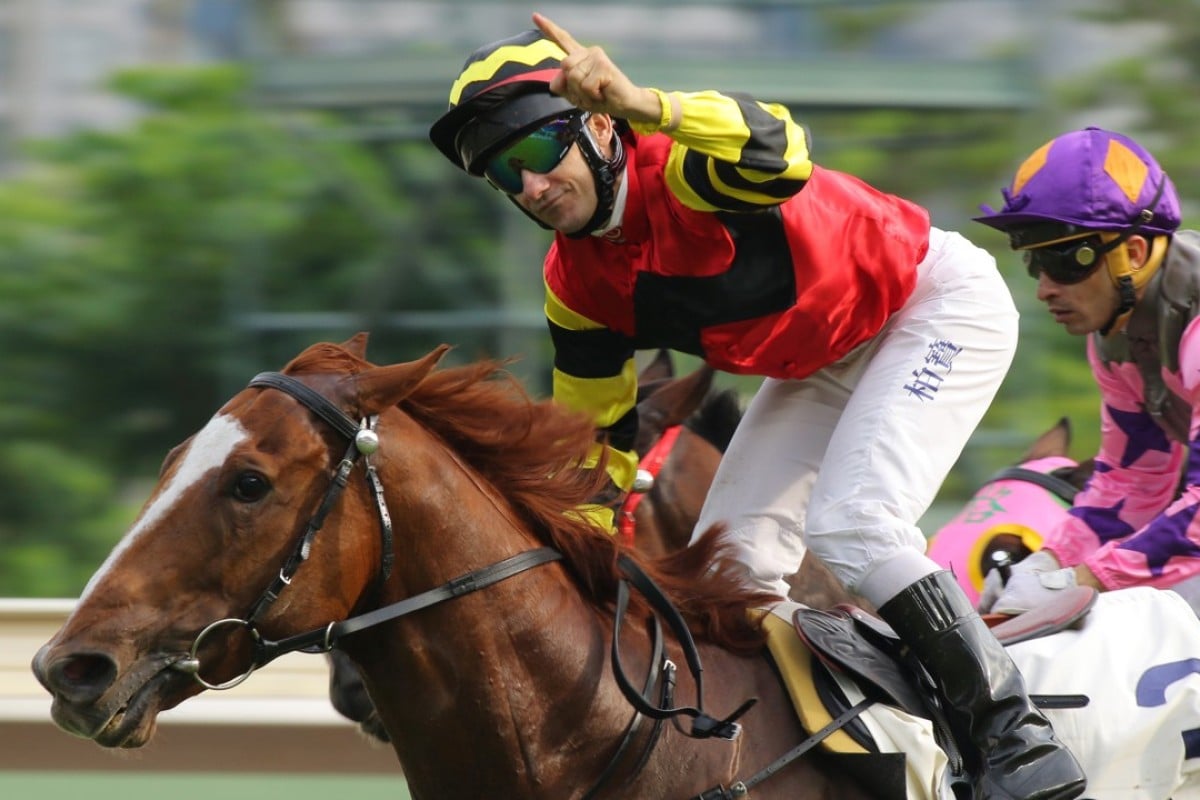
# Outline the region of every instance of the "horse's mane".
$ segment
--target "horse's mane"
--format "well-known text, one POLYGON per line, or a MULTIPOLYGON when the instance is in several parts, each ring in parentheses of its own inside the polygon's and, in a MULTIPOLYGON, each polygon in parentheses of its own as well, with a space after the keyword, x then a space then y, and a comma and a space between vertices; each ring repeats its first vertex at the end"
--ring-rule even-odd
POLYGON ((686 427, 712 444, 721 452, 725 452, 736 428, 740 422, 743 414, 737 391, 732 389, 710 391, 701 405, 684 423, 686 427))
MULTIPOLYGON (((500 361, 484 360, 463 366, 440 368, 430 373, 399 405, 413 419, 444 441, 456 454, 510 502, 518 515, 545 543, 560 551, 587 599, 603 608, 615 602, 620 548, 615 537, 607 535, 577 515, 567 513, 597 496, 608 480, 603 469, 579 469, 596 437, 590 419, 551 400, 534 401, 500 361)), ((691 547, 653 562, 627 550, 673 601, 697 636, 737 652, 752 652, 762 645, 762 633, 747 620, 746 609, 777 600, 774 596, 748 587, 726 560, 720 538, 715 530, 691 547)), ((287 371, 356 373, 372 365, 333 345, 309 350, 288 364, 287 371)), ((636 608, 645 609, 635 595, 636 608)))

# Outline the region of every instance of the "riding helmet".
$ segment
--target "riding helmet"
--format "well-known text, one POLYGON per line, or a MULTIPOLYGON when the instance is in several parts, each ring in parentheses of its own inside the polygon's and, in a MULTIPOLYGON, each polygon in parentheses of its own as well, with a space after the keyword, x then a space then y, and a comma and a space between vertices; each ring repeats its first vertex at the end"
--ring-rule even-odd
POLYGON ((1093 127, 1062 134, 1039 147, 1020 165, 1010 187, 1001 189, 1006 203, 999 212, 983 205, 984 216, 976 217, 975 221, 1012 234, 1014 249, 1027 249, 1097 231, 1123 231, 1137 224, 1138 231, 1150 236, 1170 235, 1180 226, 1180 203, 1174 185, 1150 153, 1125 135, 1093 127))
MULTIPOLYGON (((451 162, 471 175, 481 176, 490 158, 506 146, 554 119, 569 114, 583 112, 567 100, 551 93, 549 85, 566 53, 536 30, 530 30, 486 45, 471 53, 451 88, 448 110, 432 124, 429 134, 431 141, 451 162)), ((583 125, 577 142, 595 181, 598 202, 594 214, 582 228, 569 234, 572 238, 583 237, 600 228, 611 216, 615 203, 617 178, 625 164, 626 154, 619 135, 612 138, 612 157, 606 156, 587 125, 583 125)), ((549 227, 509 196, 513 203, 542 227, 549 227)), ((617 131, 626 130, 624 121, 617 124, 617 131)))

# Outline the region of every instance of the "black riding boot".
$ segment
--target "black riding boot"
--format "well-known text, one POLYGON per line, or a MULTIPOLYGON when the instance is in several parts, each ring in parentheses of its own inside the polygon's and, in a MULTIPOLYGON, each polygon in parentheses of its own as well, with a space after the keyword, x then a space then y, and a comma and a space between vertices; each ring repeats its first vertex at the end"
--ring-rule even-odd
POLYGON ((978 753, 980 760, 974 796, 980 800, 1069 800, 1083 793, 1087 781, 1075 757, 1055 736, 1050 724, 1028 698, 1023 679, 1012 660, 976 612, 949 572, 941 571, 918 580, 878 610, 930 674, 944 700, 946 715, 966 754, 978 753))

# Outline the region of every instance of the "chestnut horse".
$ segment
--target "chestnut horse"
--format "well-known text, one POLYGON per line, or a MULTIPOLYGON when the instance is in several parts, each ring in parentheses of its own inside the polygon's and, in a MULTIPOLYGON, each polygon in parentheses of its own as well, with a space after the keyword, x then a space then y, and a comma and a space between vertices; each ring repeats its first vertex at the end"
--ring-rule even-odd
MULTIPOLYGON (((655 558, 686 547, 721 456, 742 415, 736 391, 714 389, 715 371, 706 364, 681 377, 677 376, 670 351, 659 349, 639 372, 637 405, 639 424, 634 450, 643 454, 638 490, 630 493, 618 512, 618 532, 623 544, 636 547, 639 552, 655 558)), ((341 714, 357 724, 371 738, 386 742, 388 736, 351 659, 337 648, 329 652, 329 692, 332 705, 341 714)))
MULTIPOLYGON (((669 351, 659 349, 640 371, 637 408, 640 422, 634 451, 644 454, 641 465, 652 479, 646 490, 629 494, 618 515, 618 532, 623 544, 630 545, 645 555, 659 557, 687 547, 721 458, 741 418, 742 410, 735 390, 714 388, 714 370, 706 365, 678 378, 669 351)), ((327 654, 330 666, 329 689, 332 706, 371 738, 387 742, 386 733, 351 659, 337 649, 327 654)), ((816 608, 829 608, 846 602, 866 609, 866 600, 848 593, 830 570, 814 555, 804 560, 799 572, 790 578, 790 598, 816 608)))
POLYGON ((69 619, 34 658, 33 672, 53 696, 52 717, 62 729, 107 747, 140 747, 154 735, 157 715, 205 689, 230 686, 284 652, 343 647, 359 664, 414 797, 730 797, 724 788, 744 780, 759 798, 868 798, 857 777, 817 750, 807 750, 778 770, 767 767, 806 738, 747 611, 773 599, 747 589, 724 560, 717 529, 674 556, 648 562, 567 510, 591 498, 605 479, 601 470, 580 470, 594 438, 590 422, 551 402, 534 402, 491 361, 435 371, 445 347, 411 363, 377 367, 365 361, 365 335, 341 345, 314 344, 279 373, 263 373, 225 404, 205 427, 167 455, 159 481, 137 521, 92 578, 69 619), (658 636, 664 618, 672 635, 658 636))

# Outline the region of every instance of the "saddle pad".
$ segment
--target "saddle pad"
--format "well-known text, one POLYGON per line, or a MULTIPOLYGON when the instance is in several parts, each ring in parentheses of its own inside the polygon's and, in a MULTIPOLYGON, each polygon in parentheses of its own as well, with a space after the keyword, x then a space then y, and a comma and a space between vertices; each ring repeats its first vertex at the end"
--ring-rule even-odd
MULTIPOLYGON (((791 622, 770 611, 759 611, 762 626, 767 635, 767 645, 803 726, 808 731, 818 731, 834 719, 816 692, 813 671, 813 655, 798 637, 791 622)), ((844 730, 840 729, 835 731, 821 743, 821 747, 836 753, 865 753, 869 752, 844 730)))
POLYGON ((1098 592, 1094 588, 1085 586, 1074 586, 1057 593, 1055 601, 1015 616, 996 614, 988 614, 983 617, 998 640, 1005 646, 1058 632, 1079 624, 1095 603, 1098 592))
MULTIPOLYGON (((871 706, 856 719, 866 726, 872 747, 868 751, 843 729, 837 731, 822 743, 822 749, 835 753, 834 762, 848 769, 873 771, 881 790, 874 795, 883 798, 904 796, 909 800, 956 800, 949 780, 947 756, 937 745, 931 722, 893 706, 877 704, 871 706), (897 754, 903 754, 904 792, 882 790, 885 784, 893 784, 896 778, 897 754)), ((793 602, 781 602, 770 610, 758 609, 751 611, 752 617, 760 621, 768 637, 768 647, 806 730, 817 730, 832 720, 830 713, 819 699, 815 679, 818 674, 827 674, 836 682, 846 702, 852 705, 864 699, 860 686, 846 675, 828 671, 802 642, 792 621, 797 609, 809 607, 793 602)))

